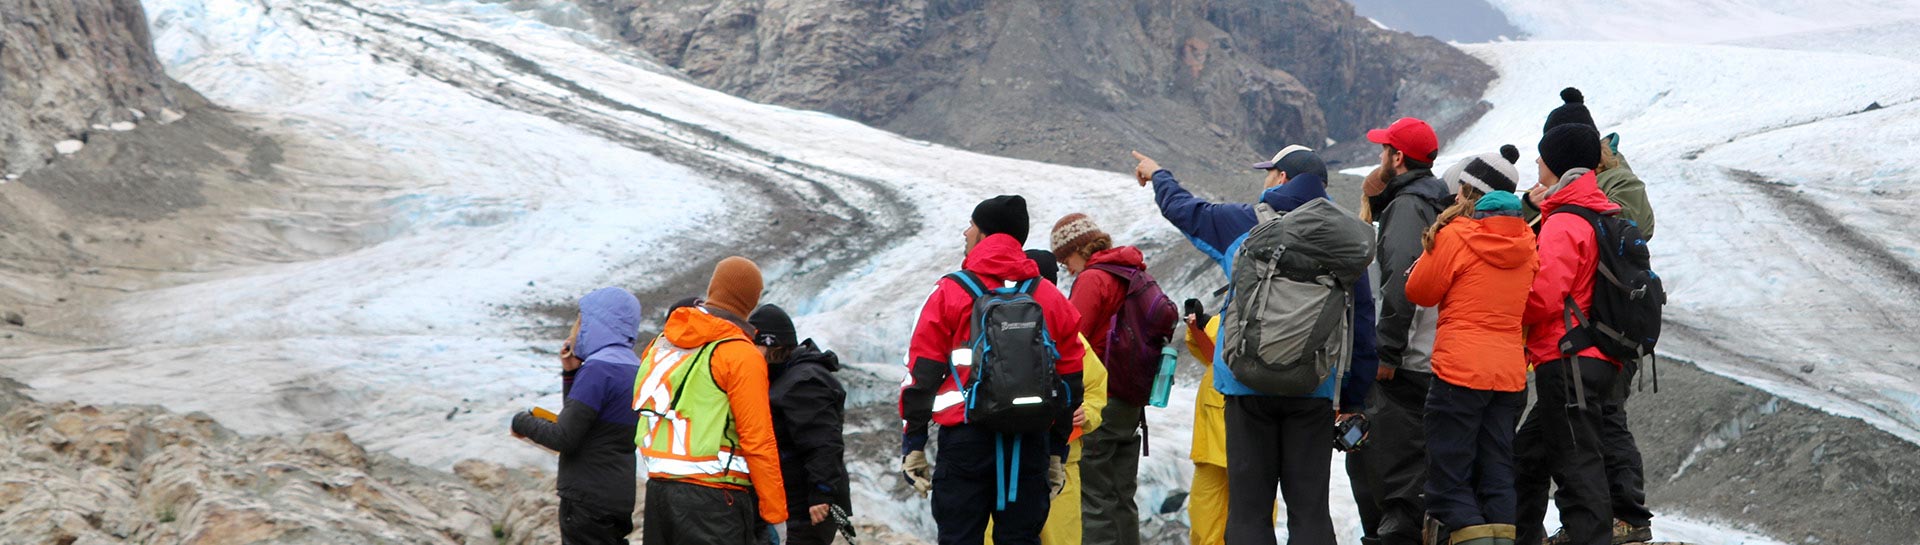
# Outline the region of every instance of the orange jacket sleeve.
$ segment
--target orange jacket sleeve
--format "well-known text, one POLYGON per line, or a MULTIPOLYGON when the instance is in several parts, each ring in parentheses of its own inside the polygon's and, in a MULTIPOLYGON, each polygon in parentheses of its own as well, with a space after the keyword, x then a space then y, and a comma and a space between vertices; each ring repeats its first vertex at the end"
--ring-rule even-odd
POLYGON ((1452 259, 1458 251, 1461 240, 1459 236, 1444 228, 1435 238, 1434 247, 1417 259, 1407 279, 1404 292, 1409 302, 1422 307, 1435 307, 1439 305, 1451 285, 1454 274, 1452 259))
POLYGON ((745 458, 758 502, 760 517, 767 523, 778 524, 786 521, 788 517, 777 444, 769 406, 767 366, 763 357, 746 343, 733 342, 720 345, 712 358, 714 381, 726 392, 740 443, 740 451, 735 454, 745 458))

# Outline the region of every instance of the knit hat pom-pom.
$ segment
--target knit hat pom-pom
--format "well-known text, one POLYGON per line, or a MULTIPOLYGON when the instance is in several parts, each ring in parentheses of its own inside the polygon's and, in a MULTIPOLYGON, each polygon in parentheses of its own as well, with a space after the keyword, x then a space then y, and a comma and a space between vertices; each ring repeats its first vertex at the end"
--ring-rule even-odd
POLYGON ((1517 164, 1520 157, 1520 153, 1517 147, 1508 143, 1500 148, 1500 156, 1510 163, 1517 164))
POLYGON ((1582 94, 1577 88, 1571 87, 1567 87, 1561 91, 1560 96, 1565 103, 1573 104, 1578 103, 1584 103, 1584 98, 1582 94))

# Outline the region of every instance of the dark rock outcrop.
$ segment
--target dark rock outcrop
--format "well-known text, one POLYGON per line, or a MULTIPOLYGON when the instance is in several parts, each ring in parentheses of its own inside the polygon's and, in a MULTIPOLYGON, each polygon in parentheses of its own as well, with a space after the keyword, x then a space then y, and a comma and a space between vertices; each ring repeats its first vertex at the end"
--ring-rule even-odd
MULTIPOLYGON (((706 85, 756 100, 825 111, 912 136, 984 152, 1113 170, 1130 168, 1125 151, 1139 147, 1191 178, 1230 178, 1237 190, 1258 180, 1237 168, 1287 144, 1359 140, 1365 129, 1407 114, 1427 118, 1444 132, 1461 128, 1485 110, 1478 98, 1494 74, 1488 66, 1437 40, 1379 29, 1339 0, 1223 0, 1110 2, 1009 0, 805 0, 779 3, 756 0, 581 0, 626 39, 706 85)), ((1348 156, 1365 157, 1363 147, 1349 146, 1348 156)))
POLYGON ((138 0, 0 0, 0 175, 19 174, 38 167, 57 155, 55 149, 60 141, 85 141, 102 127, 160 117, 164 109, 173 107, 181 87, 166 76, 154 53, 147 18, 138 0))

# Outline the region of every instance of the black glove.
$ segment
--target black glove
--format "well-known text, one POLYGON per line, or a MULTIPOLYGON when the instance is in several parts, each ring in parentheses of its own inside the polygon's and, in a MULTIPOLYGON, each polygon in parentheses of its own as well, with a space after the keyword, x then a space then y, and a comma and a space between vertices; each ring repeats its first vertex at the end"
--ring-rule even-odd
POLYGON ((1189 298, 1184 303, 1185 315, 1190 315, 1195 317, 1195 325, 1199 327, 1204 327, 1210 318, 1205 311, 1202 302, 1195 298, 1189 298))

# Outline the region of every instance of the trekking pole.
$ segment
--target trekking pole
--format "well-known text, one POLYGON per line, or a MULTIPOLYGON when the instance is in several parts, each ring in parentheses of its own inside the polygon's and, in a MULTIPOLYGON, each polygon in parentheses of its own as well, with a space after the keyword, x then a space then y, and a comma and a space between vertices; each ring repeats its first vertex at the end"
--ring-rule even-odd
POLYGON ((858 545, 857 532, 853 526, 850 519, 850 514, 843 508, 837 504, 830 504, 830 516, 839 528, 840 533, 845 537, 849 545, 858 545))

